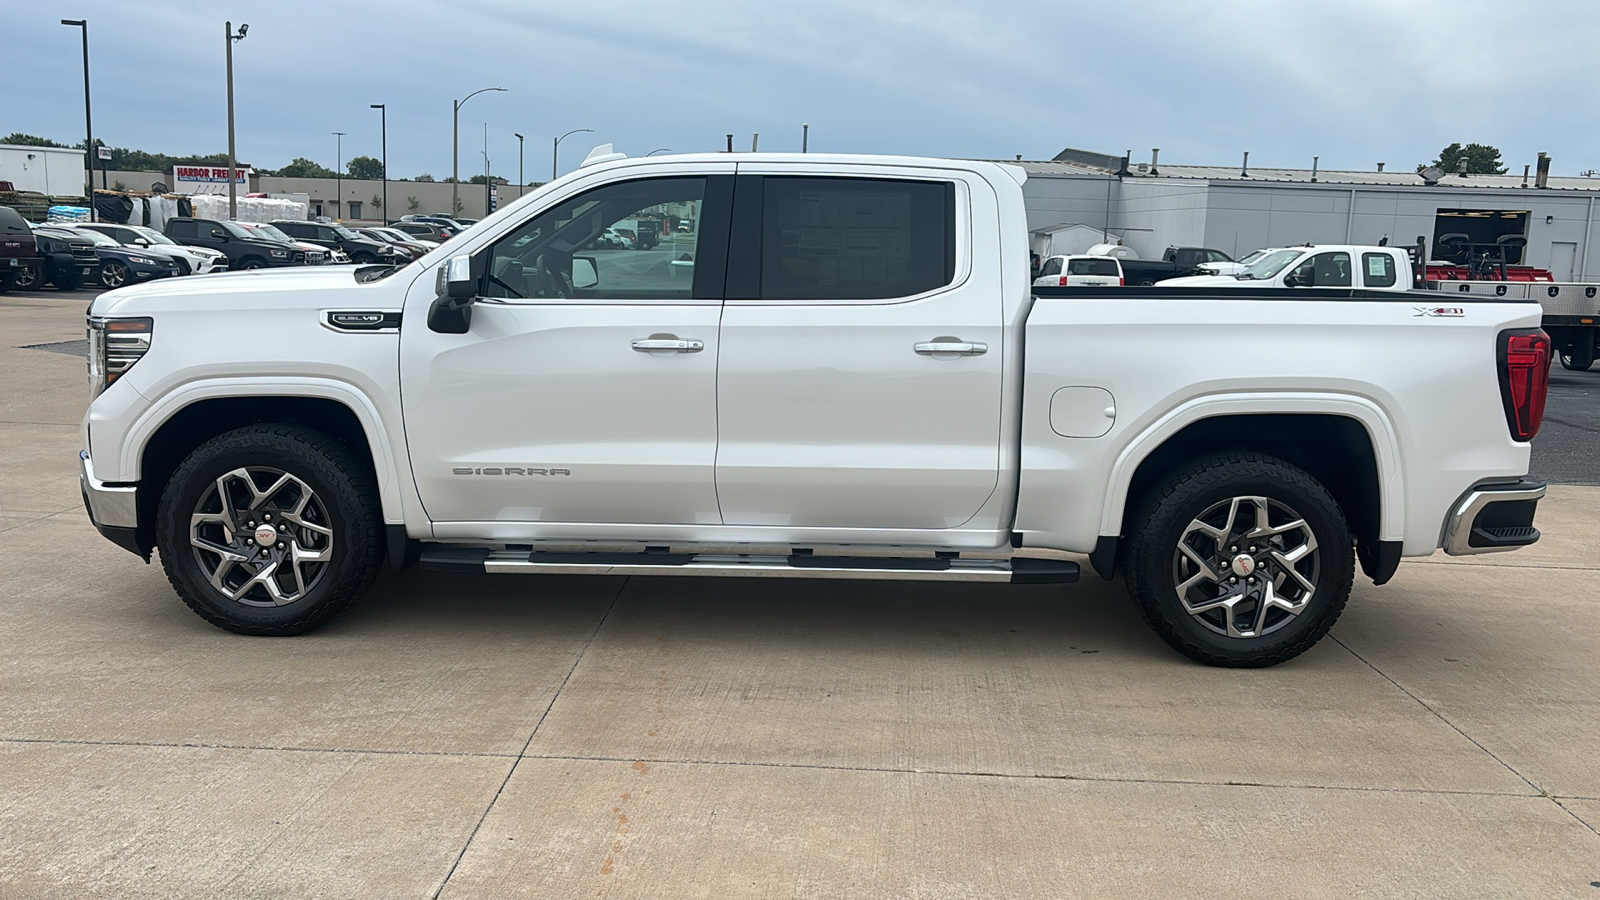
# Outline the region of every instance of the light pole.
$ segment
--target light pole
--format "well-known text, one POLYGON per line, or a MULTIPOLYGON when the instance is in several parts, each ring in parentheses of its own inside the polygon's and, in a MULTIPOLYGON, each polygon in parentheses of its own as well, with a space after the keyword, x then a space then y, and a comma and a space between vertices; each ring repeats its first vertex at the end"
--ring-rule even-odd
POLYGON ((671 152, 671 148, 657 148, 659 149, 653 150, 646 154, 646 157, 652 156, 656 154, 656 153, 671 152))
POLYGON ((339 132, 332 132, 336 137, 336 198, 334 210, 335 214, 334 221, 342 221, 342 212, 341 208, 343 203, 342 194, 342 137, 347 133, 339 132))
POLYGON ((809 123, 802 123, 802 153, 808 152, 808 139, 809 123))
POLYGON ((458 172, 458 161, 459 151, 458 130, 459 110, 461 106, 475 95, 488 91, 503 92, 507 90, 502 87, 493 87, 476 90, 458 101, 453 101, 452 163, 452 207, 448 215, 453 216, 457 214, 459 181, 458 172))
POLYGON ((229 215, 230 219, 236 218, 236 183, 235 172, 236 166, 235 143, 233 76, 232 65, 232 47, 235 42, 244 39, 249 26, 243 22, 235 35, 230 22, 225 22, 227 104, 228 130, 228 177, 229 215))
POLYGON ((580 133, 592 133, 594 129, 580 128, 569 132, 555 139, 554 143, 552 159, 552 182, 557 178, 557 159, 560 142, 573 134, 580 133))
POLYGON ((382 129, 381 158, 383 184, 382 189, 382 208, 380 216, 380 221, 387 223, 388 208, 387 199, 387 173, 386 150, 386 104, 370 104, 371 108, 380 109, 382 118, 382 129))
POLYGON ((94 171, 97 166, 97 153, 92 133, 87 32, 87 20, 74 20, 62 19, 60 24, 81 28, 85 91, 86 141, 86 154, 85 159, 87 166, 89 203, 93 222, 97 217, 92 196, 94 171))
POLYGON ((513 133, 519 142, 519 170, 518 197, 522 197, 526 183, 524 177, 523 159, 524 137, 521 133, 513 133))

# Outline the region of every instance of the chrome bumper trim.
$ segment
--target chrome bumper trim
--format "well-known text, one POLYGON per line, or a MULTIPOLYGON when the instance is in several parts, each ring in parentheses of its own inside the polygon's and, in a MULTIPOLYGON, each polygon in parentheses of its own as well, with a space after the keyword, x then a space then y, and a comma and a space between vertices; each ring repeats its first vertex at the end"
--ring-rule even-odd
POLYGON ((1502 502, 1537 501, 1546 495, 1546 485, 1540 484, 1533 486, 1512 485, 1486 486, 1470 491, 1455 507, 1446 526, 1443 548, 1448 555, 1467 555, 1514 550, 1517 546, 1494 546, 1474 547, 1469 544, 1473 525, 1479 514, 1489 505, 1502 502))
POLYGON ((86 451, 80 451, 80 484, 93 522, 100 526, 122 528, 136 528, 138 524, 137 488, 132 486, 109 486, 98 480, 95 476, 91 459, 86 451))

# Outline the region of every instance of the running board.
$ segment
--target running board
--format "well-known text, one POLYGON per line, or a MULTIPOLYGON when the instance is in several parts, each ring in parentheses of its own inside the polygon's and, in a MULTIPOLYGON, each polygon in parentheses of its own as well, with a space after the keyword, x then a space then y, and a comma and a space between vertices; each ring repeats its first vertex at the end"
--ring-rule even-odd
POLYGON ((420 568, 438 571, 503 574, 656 575, 948 581, 1027 584, 1069 583, 1078 581, 1079 565, 1072 561, 1018 557, 1007 559, 968 559, 818 556, 801 554, 786 556, 772 555, 514 551, 493 551, 481 548, 430 548, 421 553, 420 568))

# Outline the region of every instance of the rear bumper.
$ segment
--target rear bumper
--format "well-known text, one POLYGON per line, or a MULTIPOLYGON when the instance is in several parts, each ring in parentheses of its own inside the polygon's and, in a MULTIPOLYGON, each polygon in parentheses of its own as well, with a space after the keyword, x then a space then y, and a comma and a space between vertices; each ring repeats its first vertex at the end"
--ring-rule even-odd
POLYGON ((1544 483, 1521 481, 1513 483, 1478 486, 1467 492, 1453 507, 1444 532, 1443 548, 1449 555, 1468 555, 1511 550, 1537 542, 1541 533, 1532 525, 1537 503, 1547 493, 1544 483))
POLYGON ((148 551, 142 548, 138 539, 138 506, 137 487, 132 485, 109 485, 95 478, 92 462, 86 450, 80 452, 80 486, 86 509, 92 523, 102 535, 116 544, 138 555, 148 558, 148 551))

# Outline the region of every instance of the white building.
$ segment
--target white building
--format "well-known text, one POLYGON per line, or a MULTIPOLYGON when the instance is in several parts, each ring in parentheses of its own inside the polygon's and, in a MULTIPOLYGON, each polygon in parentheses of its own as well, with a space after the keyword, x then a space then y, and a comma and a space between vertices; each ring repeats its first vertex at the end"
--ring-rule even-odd
POLYGON ((0 182, 12 182, 15 190, 36 192, 54 196, 83 196, 86 182, 84 151, 75 149, 0 144, 0 182))
POLYGON ((1600 230, 1594 227, 1596 198, 1600 196, 1600 178, 1550 176, 1541 188, 1535 175, 1445 175, 1431 184, 1412 171, 1364 172, 1250 167, 1130 164, 1120 158, 1069 149, 1051 161, 1001 161, 1024 167, 1030 177, 1023 187, 1035 251, 1052 250, 1051 237, 1098 230, 1117 235, 1143 258, 1158 258, 1168 246, 1205 246, 1238 256, 1257 248, 1308 243, 1413 243, 1420 236, 1427 240, 1431 258, 1445 258, 1440 237, 1464 234, 1472 244, 1494 244, 1500 236, 1511 236, 1512 261, 1551 270, 1557 281, 1600 280, 1600 230), (1518 236, 1526 241, 1525 250, 1515 244, 1518 236))

